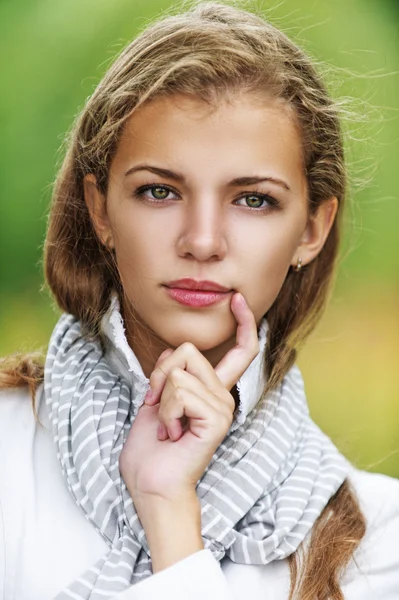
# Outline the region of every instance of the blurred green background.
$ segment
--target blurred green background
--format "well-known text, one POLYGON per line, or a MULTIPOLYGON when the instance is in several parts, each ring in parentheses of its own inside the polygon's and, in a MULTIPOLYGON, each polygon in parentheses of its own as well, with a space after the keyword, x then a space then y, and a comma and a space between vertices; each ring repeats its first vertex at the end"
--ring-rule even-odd
MULTIPOLYGON (((246 8, 258 8, 317 59, 335 67, 330 77, 333 96, 354 98, 352 106, 359 118, 348 115, 345 126, 348 132, 347 151, 354 186, 346 221, 346 238, 335 291, 323 320, 300 354, 299 364, 304 374, 312 417, 358 467, 399 476, 399 390, 397 374, 399 363, 399 263, 398 240, 399 210, 397 177, 399 149, 399 3, 395 0, 284 0, 276 4, 246 2, 246 8), (369 182, 359 188, 355 185, 358 179, 369 182)), ((2 57, 0 107, 2 142, 0 146, 0 357, 18 350, 45 349, 57 316, 46 293, 42 291, 41 252, 52 183, 60 157, 60 146, 76 112, 81 108, 115 55, 150 19, 174 7, 174 3, 161 0, 0 0, 0 52, 2 57)))

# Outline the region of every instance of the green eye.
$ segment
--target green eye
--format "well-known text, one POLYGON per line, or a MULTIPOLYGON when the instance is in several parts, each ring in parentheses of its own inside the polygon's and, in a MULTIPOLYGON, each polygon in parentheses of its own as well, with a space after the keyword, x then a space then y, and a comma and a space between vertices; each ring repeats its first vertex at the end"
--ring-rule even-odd
POLYGON ((136 198, 143 200, 145 203, 154 205, 159 204, 163 204, 163 200, 171 200, 175 199, 176 193, 173 189, 167 186, 163 185, 152 184, 148 184, 140 187, 135 190, 133 194, 136 198))
MULTIPOLYGON (((162 202, 165 200, 172 201, 181 198, 178 192, 168 186, 160 184, 148 184, 138 188, 133 192, 133 196, 141 200, 149 205, 155 205, 166 206, 169 204, 162 202)), ((239 198, 233 202, 238 205, 258 213, 264 213, 271 210, 280 208, 280 202, 270 195, 255 191, 245 193, 244 191, 239 198)))
POLYGON ((251 208, 259 208, 262 204, 263 201, 264 203, 264 199, 258 196, 252 195, 254 196, 246 196, 246 198, 245 198, 251 208))
POLYGON ((151 188, 151 192, 154 197, 154 198, 159 199, 161 200, 166 198, 168 196, 169 192, 169 190, 163 187, 162 187, 156 186, 158 187, 153 187, 151 188))

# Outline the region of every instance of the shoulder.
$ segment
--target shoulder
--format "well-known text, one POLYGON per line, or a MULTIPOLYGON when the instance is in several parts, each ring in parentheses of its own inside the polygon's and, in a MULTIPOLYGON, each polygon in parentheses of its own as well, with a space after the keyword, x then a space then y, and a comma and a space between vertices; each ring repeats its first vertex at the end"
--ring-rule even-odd
MULTIPOLYGON (((25 440, 29 436, 29 432, 33 433, 37 425, 35 420, 32 402, 32 397, 28 386, 22 386, 24 387, 10 388, 0 390, 0 443, 5 445, 6 447, 19 441, 21 435, 25 440)), ((37 410, 39 407, 43 392, 43 384, 40 384, 36 391, 36 400, 35 404, 37 410)))
MULTIPOLYGON (((24 412, 28 408, 32 409, 32 396, 29 388, 26 384, 26 386, 7 388, 0 389, 0 411, 2 415, 6 415, 12 413, 20 411, 24 412)), ((36 394, 38 401, 43 391, 43 382, 37 387, 36 394)))
POLYGON ((345 598, 354 598, 394 600, 398 598, 399 582, 399 480, 382 474, 366 472, 353 468, 348 477, 356 494, 366 520, 366 533, 354 555, 354 559, 350 565, 344 578, 345 598))
POLYGON ((399 479, 394 478, 380 473, 372 473, 360 470, 353 467, 351 470, 348 478, 357 495, 361 507, 366 517, 367 523, 369 530, 378 525, 382 525, 390 520, 399 518, 399 479))
MULTIPOLYGON (((32 467, 32 456, 38 425, 33 411, 32 400, 29 388, 24 386, 16 388, 0 389, 0 499, 8 498, 17 474, 27 474, 32 467)), ((43 383, 36 390, 36 408, 38 409, 43 393, 43 383)))

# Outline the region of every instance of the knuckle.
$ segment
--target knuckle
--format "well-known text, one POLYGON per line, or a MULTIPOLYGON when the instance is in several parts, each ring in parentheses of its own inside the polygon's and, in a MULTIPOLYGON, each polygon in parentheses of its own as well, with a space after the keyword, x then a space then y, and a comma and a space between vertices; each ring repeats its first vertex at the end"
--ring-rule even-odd
POLYGON ((235 403, 235 399, 230 395, 228 402, 228 403, 226 406, 228 415, 233 419, 233 416, 236 405, 235 403))
POLYGON ((221 398, 222 402, 220 403, 218 412, 221 416, 226 422, 229 428, 232 422, 233 422, 235 406, 235 401, 232 395, 226 390, 226 394, 221 398))
POLYGON ((220 398, 222 402, 222 406, 225 406, 228 412, 229 410, 232 414, 235 408, 235 400, 232 394, 227 390, 225 390, 223 394, 220 397, 220 398))
POLYGON ((173 383, 181 381, 182 377, 182 369, 181 369, 178 367, 173 367, 169 373, 169 377, 172 382, 173 383))
POLYGON ((223 417, 225 421, 225 428, 228 430, 230 427, 233 421, 233 414, 229 412, 224 412, 223 415, 223 417))
POLYGON ((157 365, 162 362, 163 358, 165 358, 167 354, 166 355, 167 351, 168 350, 164 350, 159 356, 156 362, 157 365))
POLYGON ((162 379, 164 375, 162 370, 158 367, 154 369, 149 378, 150 387, 153 388, 157 386, 158 382, 162 379))
POLYGON ((160 408, 158 415, 159 420, 164 426, 169 428, 176 420, 176 415, 174 411, 172 411, 171 406, 164 406, 162 410, 160 408))
POLYGON ((185 393, 183 389, 179 387, 175 389, 174 396, 174 397, 176 401, 181 403, 184 401, 185 393))
POLYGON ((223 398, 228 411, 229 411, 232 413, 234 412, 235 408, 235 400, 232 394, 226 390, 225 397, 223 398))
POLYGON ((157 368, 166 360, 169 355, 169 351, 168 350, 164 350, 159 356, 154 367, 157 368))
POLYGON ((168 411, 166 405, 161 403, 158 412, 158 418, 162 423, 166 423, 166 422, 168 418, 168 411))
POLYGON ((231 394, 229 394, 229 396, 227 404, 229 410, 231 414, 232 415, 233 415, 235 408, 235 400, 231 394))
POLYGON ((196 349, 193 343, 188 341, 187 341, 183 343, 181 347, 185 354, 189 355, 189 356, 193 355, 196 351, 196 349))
POLYGON ((234 418, 234 414, 235 408, 236 408, 234 398, 233 401, 231 408, 226 412, 228 413, 228 417, 231 421, 232 422, 234 418))

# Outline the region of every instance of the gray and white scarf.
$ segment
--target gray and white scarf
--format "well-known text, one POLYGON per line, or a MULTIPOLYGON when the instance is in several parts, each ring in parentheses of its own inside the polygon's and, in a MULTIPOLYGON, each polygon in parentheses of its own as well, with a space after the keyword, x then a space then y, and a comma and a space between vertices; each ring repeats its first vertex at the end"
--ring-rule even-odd
MULTIPOLYGON (((268 323, 264 318, 258 331, 260 351, 237 383, 240 399, 231 427, 195 488, 201 504, 201 523, 204 545, 219 562, 226 555, 235 563, 263 565, 288 556, 295 551, 311 529, 315 521, 347 475, 349 463, 310 418, 300 370, 295 366, 290 369, 280 386, 259 403, 265 382, 264 361, 268 323)), ((95 564, 56 596, 56 600, 105 600, 152 575, 150 551, 145 534, 128 491, 119 471, 119 455, 149 386, 149 382, 126 339, 117 297, 113 296, 109 311, 103 320, 103 331, 109 341, 108 348, 83 336, 80 322, 71 315, 62 314, 51 337, 45 365, 45 394, 59 462, 68 487, 75 501, 109 546, 108 552, 95 564)))

